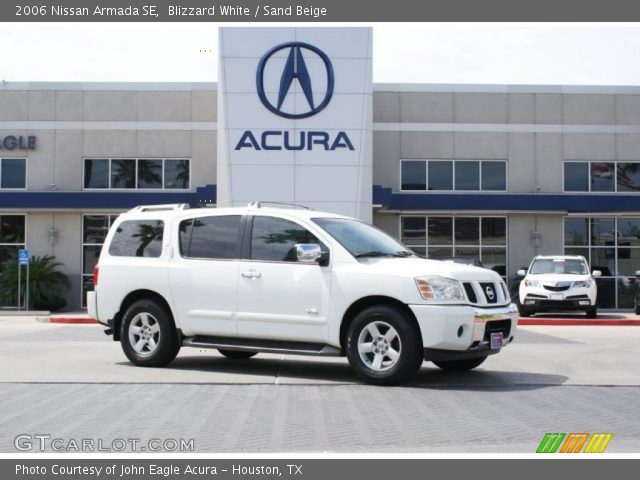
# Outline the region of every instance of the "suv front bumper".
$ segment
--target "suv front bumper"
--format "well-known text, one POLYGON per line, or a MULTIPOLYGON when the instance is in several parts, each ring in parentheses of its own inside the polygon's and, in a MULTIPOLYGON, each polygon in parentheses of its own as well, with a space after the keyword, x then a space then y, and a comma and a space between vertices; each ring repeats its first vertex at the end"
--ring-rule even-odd
POLYGON ((557 299, 541 298, 534 296, 526 296, 522 306, 527 309, 539 311, 581 310, 583 310, 594 307, 588 295, 575 295, 562 299, 557 299))
POLYGON ((519 315, 515 303, 503 306, 490 308, 483 308, 461 305, 409 305, 417 320, 421 331, 423 345, 426 355, 428 350, 445 351, 458 355, 464 352, 468 354, 477 353, 471 356, 479 356, 495 353, 500 349, 490 349, 490 334, 500 332, 503 336, 503 347, 514 340, 519 315))

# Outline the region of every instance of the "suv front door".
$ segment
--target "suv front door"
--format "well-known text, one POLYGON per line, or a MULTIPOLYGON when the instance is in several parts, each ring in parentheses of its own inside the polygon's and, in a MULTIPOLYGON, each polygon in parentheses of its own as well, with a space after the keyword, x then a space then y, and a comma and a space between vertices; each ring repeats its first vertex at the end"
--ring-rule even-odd
POLYGON ((328 339, 328 309, 330 286, 330 267, 317 264, 301 263, 297 261, 295 245, 303 243, 318 243, 325 252, 327 248, 306 228, 295 222, 277 217, 263 216, 254 216, 248 237, 245 241, 245 253, 239 269, 237 329, 239 337, 301 341, 323 343, 328 339))

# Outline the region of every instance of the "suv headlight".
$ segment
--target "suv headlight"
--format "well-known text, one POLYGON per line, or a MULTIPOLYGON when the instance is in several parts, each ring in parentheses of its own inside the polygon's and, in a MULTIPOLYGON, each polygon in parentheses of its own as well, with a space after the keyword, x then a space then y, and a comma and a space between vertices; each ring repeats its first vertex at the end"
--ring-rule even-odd
POLYGON ((573 287, 578 288, 589 288, 591 285, 591 281, 592 280, 588 279, 583 281, 578 281, 574 282, 573 287))
POLYGON ((525 286, 530 287, 540 287, 540 283, 538 282, 540 281, 527 279, 525 278, 524 282, 525 286))
POLYGON ((422 297, 426 300, 464 301, 463 293, 458 281, 438 276, 415 277, 415 282, 422 297))

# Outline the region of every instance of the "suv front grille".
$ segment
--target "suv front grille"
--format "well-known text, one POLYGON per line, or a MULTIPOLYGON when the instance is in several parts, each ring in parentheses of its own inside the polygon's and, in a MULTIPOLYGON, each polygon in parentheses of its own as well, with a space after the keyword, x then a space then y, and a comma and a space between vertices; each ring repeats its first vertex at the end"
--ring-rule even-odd
POLYGON ((571 284, 561 284, 557 286, 543 285, 544 289, 554 292, 560 292, 569 290, 571 286, 571 284))
POLYGON ((463 285, 464 288, 468 298, 471 303, 477 303, 477 297, 475 292, 471 283, 467 282, 464 282, 463 285))

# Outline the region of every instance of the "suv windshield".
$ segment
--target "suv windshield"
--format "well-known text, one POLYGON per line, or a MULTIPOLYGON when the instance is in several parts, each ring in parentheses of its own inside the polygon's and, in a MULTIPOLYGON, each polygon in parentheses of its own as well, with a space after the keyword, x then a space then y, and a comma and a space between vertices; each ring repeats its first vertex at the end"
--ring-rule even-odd
POLYGON ((312 220, 336 240, 356 258, 387 256, 393 256, 402 257, 415 256, 415 254, 400 243, 382 231, 376 228, 356 220, 336 218, 316 218, 312 220))
POLYGON ((588 269, 586 263, 580 259, 538 259, 533 262, 529 274, 563 274, 584 275, 588 274, 588 269))

